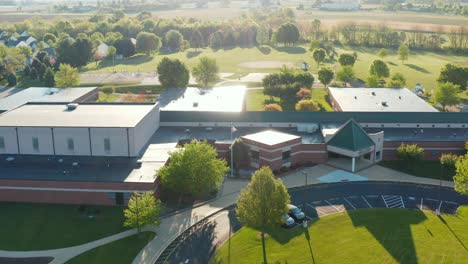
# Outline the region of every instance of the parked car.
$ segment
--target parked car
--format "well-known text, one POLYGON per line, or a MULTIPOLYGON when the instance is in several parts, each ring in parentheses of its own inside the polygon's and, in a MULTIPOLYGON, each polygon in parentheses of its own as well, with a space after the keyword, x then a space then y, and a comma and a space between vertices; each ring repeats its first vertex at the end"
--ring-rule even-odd
POLYGON ((295 225, 295 221, 290 215, 285 213, 286 214, 283 214, 281 218, 282 226, 285 227, 291 227, 295 225))
POLYGON ((304 220, 305 216, 305 215, 297 206, 290 204, 287 205, 287 206, 289 210, 288 214, 296 221, 300 221, 304 220))

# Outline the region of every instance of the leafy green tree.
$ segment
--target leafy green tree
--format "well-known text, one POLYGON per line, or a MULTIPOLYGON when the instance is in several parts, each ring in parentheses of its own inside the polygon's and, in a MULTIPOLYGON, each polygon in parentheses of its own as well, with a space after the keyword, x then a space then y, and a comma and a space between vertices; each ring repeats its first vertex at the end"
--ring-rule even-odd
POLYGON ((270 36, 269 29, 265 26, 260 26, 258 29, 256 36, 256 42, 260 45, 264 45, 269 43, 270 41, 270 36))
POLYGON ((461 194, 466 195, 468 195, 468 154, 463 155, 465 156, 460 157, 457 161, 455 166, 456 168, 456 173, 454 177, 453 176, 454 184, 455 184, 454 189, 461 194))
POLYGON ((240 168, 246 168, 250 167, 249 148, 246 146, 241 138, 239 138, 234 141, 232 147, 234 151, 230 154, 235 156, 233 156, 234 169, 236 173, 237 174, 240 168))
POLYGON ((62 63, 71 65, 73 67, 80 67, 84 66, 89 62, 93 55, 93 43, 87 38, 79 38, 75 41, 68 38, 61 40, 58 44, 56 49, 58 60, 62 63))
POLYGON ((71 87, 78 86, 80 81, 79 73, 77 69, 67 64, 61 64, 59 68, 59 70, 55 75, 55 82, 58 87, 71 87))
POLYGON ((156 34, 145 32, 141 32, 137 35, 136 42, 136 49, 140 52, 145 52, 148 56, 153 52, 157 51, 160 47, 161 46, 161 42, 160 38, 155 35, 156 34))
POLYGON ((459 66, 452 64, 446 64, 441 70, 440 74, 437 80, 438 82, 443 83, 449 82, 454 84, 459 85, 462 90, 466 90, 468 83, 468 67, 459 66))
POLYGON ((57 39, 55 35, 51 33, 46 33, 43 37, 43 41, 46 43, 56 43, 57 39))
POLYGON ((263 109, 264 111, 277 112, 282 112, 283 110, 283 108, 278 104, 267 104, 265 105, 264 105, 263 109))
POLYGON ((374 75, 379 77, 381 78, 385 78, 389 77, 390 71, 387 65, 384 61, 380 60, 374 60, 369 70, 370 75, 374 75))
POLYGON ((191 194, 196 196, 210 193, 217 190, 221 184, 229 168, 228 168, 225 160, 218 159, 216 149, 205 141, 197 141, 195 140, 190 143, 184 145, 184 147, 170 154, 169 164, 160 169, 158 173, 161 178, 162 185, 175 192, 186 194, 191 194))
POLYGON ((30 47, 28 46, 22 46, 18 47, 19 52, 25 56, 26 58, 30 58, 32 55, 32 51, 30 47))
POLYGON ((172 88, 179 87, 186 87, 188 84, 190 76, 188 68, 186 67, 184 63, 177 59, 171 59, 164 57, 160 62, 157 67, 157 71, 159 80, 162 86, 167 88, 172 87, 172 88))
POLYGON ((107 86, 105 87, 104 87, 101 89, 104 94, 109 95, 113 93, 114 92, 114 88, 111 86, 107 86))
POLYGON ((397 157, 403 160, 407 161, 407 167, 413 169, 414 167, 416 162, 422 159, 424 155, 424 149, 416 144, 402 144, 398 147, 397 152, 397 157))
POLYGON ((207 87, 209 83, 213 83, 219 79, 218 75, 219 71, 219 67, 217 64, 216 59, 207 57, 206 56, 200 58, 198 64, 194 67, 192 71, 193 75, 197 81, 197 82, 201 83, 206 87, 207 87))
POLYGON ((450 106, 459 104, 461 100, 458 94, 460 87, 457 85, 450 83, 442 83, 444 84, 439 84, 437 88, 434 93, 434 102, 442 105, 443 111, 446 111, 446 106, 450 106))
POLYGON ((332 69, 328 67, 322 67, 318 72, 318 77, 319 81, 323 84, 325 88, 328 86, 333 79, 334 77, 334 73, 332 69))
POLYGON ((124 215, 125 219, 124 226, 133 228, 137 228, 139 234, 141 231, 141 227, 148 225, 154 225, 158 226, 160 222, 159 218, 161 210, 161 201, 156 199, 153 192, 146 192, 144 193, 133 193, 128 203, 128 208, 124 210, 124 215))
POLYGON ((319 67, 320 63, 325 59, 326 53, 324 49, 320 48, 321 49, 315 49, 313 52, 313 57, 317 64, 317 67, 319 67))
POLYGON ((383 48, 381 49, 380 49, 377 55, 378 55, 382 60, 385 59, 386 56, 388 56, 387 50, 383 48))
POLYGON ((290 197, 284 185, 280 179, 276 180, 270 168, 264 167, 254 173, 250 182, 247 187, 242 190, 238 199, 236 212, 238 220, 244 225, 259 230, 261 234, 263 254, 263 263, 267 263, 267 257, 265 245, 265 231, 271 228, 275 228, 280 224, 282 215, 288 212, 287 205, 290 201, 290 197))
POLYGON ((341 68, 337 73, 337 79, 345 83, 349 83, 355 80, 356 78, 354 72, 354 70, 352 66, 343 66, 345 67, 341 67, 341 68))
POLYGON ((295 110, 298 111, 318 111, 320 110, 320 106, 316 101, 309 99, 302 99, 304 100, 300 100, 295 106, 295 110))
POLYGON ((182 35, 179 31, 175 30, 170 30, 165 34, 164 41, 164 45, 170 49, 172 53, 173 52, 176 52, 180 50, 183 42, 184 40, 182 35))
POLYGON ((402 62, 404 65, 404 61, 407 60, 408 60, 409 54, 410 51, 408 46, 405 44, 401 44, 399 48, 397 53, 399 58, 402 62))
POLYGON ((371 74, 372 75, 369 75, 366 81, 366 86, 369 87, 373 88, 382 87, 382 84, 379 77, 371 74))
POLYGON ((197 49, 204 47, 203 35, 201 33, 198 29, 195 29, 192 33, 190 40, 190 47, 195 49, 197 52, 197 49))
POLYGON ((281 43, 292 45, 298 41, 300 36, 299 30, 298 30, 297 26, 291 23, 283 23, 278 29, 276 35, 276 40, 281 43))
POLYGON ((450 169, 454 169, 457 161, 459 158, 459 156, 452 153, 445 153, 440 156, 440 162, 443 167, 450 169))
POLYGON ((125 57, 129 57, 134 55, 136 51, 136 47, 133 42, 129 39, 128 38, 126 39, 121 39, 117 40, 114 42, 114 46, 116 49, 117 54, 119 54, 125 57))
POLYGON ((356 60, 356 57, 352 54, 341 54, 338 60, 341 66, 353 66, 356 60))
POLYGON ((46 87, 54 87, 55 85, 55 75, 53 70, 49 67, 48 67, 44 74, 43 79, 45 88, 46 87))
POLYGON ((16 85, 17 83, 17 77, 15 73, 9 73, 7 77, 8 86, 12 87, 16 85))
POLYGON ((406 84, 406 79, 403 74, 399 73, 395 73, 391 78, 390 83, 389 81, 388 87, 393 88, 400 88, 405 86, 406 84))
POLYGON ((218 32, 212 33, 210 39, 210 46, 213 50, 217 50, 223 47, 223 36, 221 32, 217 31, 218 32))

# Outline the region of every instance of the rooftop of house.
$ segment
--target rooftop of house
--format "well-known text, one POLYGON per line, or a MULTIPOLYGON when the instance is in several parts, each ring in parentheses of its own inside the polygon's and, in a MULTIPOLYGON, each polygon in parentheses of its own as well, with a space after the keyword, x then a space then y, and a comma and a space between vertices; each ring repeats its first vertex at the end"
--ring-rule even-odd
POLYGON ((192 87, 184 88, 174 88, 165 90, 158 99, 161 106, 161 110, 174 111, 203 111, 226 112, 241 112, 243 109, 246 90, 245 86, 227 86, 225 87, 219 87, 208 89, 192 87))
POLYGON ((130 127, 134 127, 157 105, 153 104, 117 104, 87 103, 76 105, 76 108, 70 107, 65 103, 29 103, 0 115, 0 126, 9 127, 90 127, 107 128, 122 127, 126 128, 130 127))
POLYGON ((243 136, 243 138, 263 144, 267 145, 272 146, 293 140, 302 138, 299 136, 285 133, 273 130, 266 130, 260 132, 243 136))
POLYGON ((364 111, 368 112, 373 111, 398 112, 437 112, 437 110, 411 91, 405 88, 337 88, 329 87, 330 94, 340 107, 342 111, 353 111, 355 112, 364 111))
POLYGON ((16 108, 29 102, 74 102, 78 99, 87 94, 97 89, 96 87, 87 87, 65 88, 56 88, 36 87, 32 87, 20 91, 11 95, 0 100, 0 111, 8 111, 16 108))

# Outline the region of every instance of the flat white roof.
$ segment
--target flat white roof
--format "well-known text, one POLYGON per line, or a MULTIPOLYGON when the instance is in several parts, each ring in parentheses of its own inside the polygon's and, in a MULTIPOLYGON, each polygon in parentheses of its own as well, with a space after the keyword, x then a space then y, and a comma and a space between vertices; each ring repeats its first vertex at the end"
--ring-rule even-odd
POLYGON ((134 127, 157 105, 149 104, 80 104, 74 111, 67 110, 66 104, 41 104, 27 104, 15 109, 0 115, 0 126, 9 127, 134 127))
POLYGON ((394 112, 437 112, 437 110, 418 96, 405 88, 338 88, 330 87, 329 90, 331 95, 338 104, 342 111, 363 112, 377 112, 381 111, 394 112))
POLYGON ((98 88, 94 87, 86 87, 64 88, 31 87, 18 92, 0 100, 0 111, 7 111, 16 108, 29 102, 73 102, 83 96, 98 88))
POLYGON ((296 139, 300 139, 300 137, 295 135, 288 134, 272 130, 268 130, 264 131, 248 135, 241 137, 243 138, 257 142, 267 145, 275 145, 296 139))
POLYGON ((165 90, 157 100, 160 104, 161 110, 170 111, 207 111, 230 112, 240 112, 243 110, 246 87, 242 86, 227 86, 225 87, 216 87, 208 89, 195 87, 179 88, 170 88, 165 90))

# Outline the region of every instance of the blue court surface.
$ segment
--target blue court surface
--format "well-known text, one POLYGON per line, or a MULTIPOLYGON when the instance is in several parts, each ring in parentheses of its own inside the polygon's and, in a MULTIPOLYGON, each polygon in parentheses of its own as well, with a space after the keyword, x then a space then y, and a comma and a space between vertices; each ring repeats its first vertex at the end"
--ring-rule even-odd
POLYGON ((332 172, 319 178, 320 182, 331 183, 339 182, 356 181, 366 181, 369 179, 368 178, 355 174, 341 170, 336 170, 332 172))

